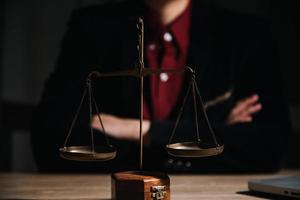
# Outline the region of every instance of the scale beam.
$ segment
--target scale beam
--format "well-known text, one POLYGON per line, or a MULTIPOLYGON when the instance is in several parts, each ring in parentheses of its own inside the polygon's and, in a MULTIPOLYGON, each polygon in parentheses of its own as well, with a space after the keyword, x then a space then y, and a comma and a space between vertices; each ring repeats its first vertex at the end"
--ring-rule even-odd
POLYGON ((180 73, 184 72, 186 68, 182 69, 177 69, 173 68, 163 69, 164 68, 156 69, 144 68, 141 70, 137 68, 130 70, 124 70, 113 72, 102 73, 98 71, 94 71, 89 74, 87 78, 87 79, 91 79, 94 77, 98 78, 109 77, 119 77, 126 76, 124 77, 131 76, 139 78, 151 75, 163 73, 180 73))

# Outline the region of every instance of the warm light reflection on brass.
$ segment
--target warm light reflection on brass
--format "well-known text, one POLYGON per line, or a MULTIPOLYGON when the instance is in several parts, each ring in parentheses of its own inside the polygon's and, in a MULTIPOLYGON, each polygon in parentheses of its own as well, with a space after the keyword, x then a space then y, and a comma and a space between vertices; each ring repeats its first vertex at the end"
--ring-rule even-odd
POLYGON ((60 156, 65 159, 77 161, 107 161, 115 158, 117 152, 115 148, 106 146, 95 146, 94 148, 94 152, 91 146, 71 146, 69 147, 64 147, 59 149, 60 153, 60 156))

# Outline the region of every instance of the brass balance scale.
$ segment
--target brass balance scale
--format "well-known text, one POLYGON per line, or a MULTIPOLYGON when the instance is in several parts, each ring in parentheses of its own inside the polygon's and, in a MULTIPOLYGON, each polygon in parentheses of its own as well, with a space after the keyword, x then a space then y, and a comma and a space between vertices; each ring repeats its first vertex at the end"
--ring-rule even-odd
POLYGON ((201 97, 195 78, 195 73, 191 68, 187 67, 181 70, 169 69, 152 69, 144 67, 144 22, 140 17, 137 25, 139 41, 137 48, 139 55, 139 59, 137 65, 134 69, 109 73, 100 73, 96 71, 90 73, 86 80, 86 87, 84 91, 79 105, 69 130, 63 146, 59 151, 62 158, 75 161, 106 161, 114 159, 117 154, 117 149, 109 143, 109 140, 105 130, 97 104, 93 94, 92 81, 95 78, 126 76, 132 76, 140 79, 140 118, 139 147, 140 145, 139 171, 125 172, 116 173, 112 175, 112 199, 170 199, 170 194, 169 179, 167 175, 147 172, 143 172, 143 139, 142 135, 143 121, 144 84, 144 77, 150 75, 164 73, 179 73, 188 72, 190 79, 187 91, 170 136, 168 144, 166 146, 166 151, 171 155, 177 157, 205 157, 217 155, 223 152, 224 146, 218 144, 216 137, 206 113, 205 106, 201 97), (83 103, 86 97, 88 98, 90 119, 92 120, 93 106, 96 112, 106 140, 106 146, 95 146, 93 129, 90 127, 91 142, 91 146, 66 146, 71 135, 74 126, 76 122, 83 103), (197 141, 188 142, 172 143, 172 141, 183 114, 188 98, 191 94, 193 99, 194 114, 196 127, 197 141), (202 112, 213 140, 213 144, 204 143, 200 138, 198 119, 198 113, 199 107, 202 112), (134 192, 130 192, 130 188, 123 189, 122 184, 135 186, 136 183, 141 183, 145 186, 143 191, 139 192, 140 195, 134 194, 134 192), (197 106, 197 99, 201 104, 197 106), (146 184, 150 184, 150 187, 146 187, 146 184), (146 188, 150 188, 150 191, 146 191, 146 188))

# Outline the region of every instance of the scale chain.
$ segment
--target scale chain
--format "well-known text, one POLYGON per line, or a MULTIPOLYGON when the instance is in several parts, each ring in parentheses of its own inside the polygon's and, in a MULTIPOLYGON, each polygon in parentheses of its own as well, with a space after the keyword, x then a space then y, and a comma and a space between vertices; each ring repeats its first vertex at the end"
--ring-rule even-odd
POLYGON ((202 97, 201 97, 199 89, 196 83, 195 79, 193 80, 195 87, 196 91, 198 95, 198 97, 200 101, 201 106, 203 111, 204 117, 206 121, 210 132, 213 138, 215 144, 218 148, 220 146, 218 142, 217 141, 216 136, 213 129, 211 124, 208 118, 205 107, 202 100, 202 97))
POLYGON ((175 132, 179 124, 179 122, 181 118, 187 101, 191 88, 192 88, 194 106, 195 120, 196 125, 197 137, 198 142, 200 142, 199 125, 198 121, 197 106, 196 99, 197 101, 196 95, 196 93, 199 99, 201 108, 203 112, 205 120, 208 126, 210 132, 213 138, 214 144, 218 147, 220 146, 218 142, 217 141, 216 136, 213 129, 211 124, 208 118, 204 104, 198 87, 195 78, 195 73, 191 68, 187 67, 187 69, 189 69, 191 73, 191 77, 192 77, 185 97, 184 98, 183 103, 181 107, 177 118, 170 137, 168 144, 171 144, 171 142, 175 134, 175 132))
POLYGON ((172 132, 171 136, 169 140, 168 144, 170 144, 174 136, 176 130, 179 124, 179 122, 182 116, 187 100, 188 99, 192 84, 191 80, 190 82, 187 90, 187 92, 184 98, 183 103, 181 107, 177 118, 174 126, 172 132))
MULTIPOLYGON (((92 120, 92 96, 91 81, 92 80, 88 79, 87 82, 89 97, 89 107, 90 123, 92 120)), ((94 139, 94 134, 92 126, 90 126, 90 133, 91 137, 92 149, 93 154, 95 154, 94 139)))
POLYGON ((66 148, 67 143, 71 134, 73 129, 78 117, 80 111, 84 100, 87 92, 87 87, 86 87, 83 93, 79 106, 77 109, 76 113, 70 127, 66 138, 64 142, 64 148, 66 148))
POLYGON ((198 115, 197 111, 198 109, 196 100, 195 87, 196 87, 195 84, 196 84, 195 81, 194 76, 192 79, 192 86, 193 102, 194 110, 195 120, 196 128, 197 138, 197 142, 200 142, 199 129, 198 119, 198 115))
POLYGON ((103 131, 104 136, 105 134, 105 139, 108 146, 111 146, 106 132, 104 126, 99 110, 97 103, 93 94, 92 92, 92 99, 94 104, 98 119, 100 123, 101 127, 103 131))

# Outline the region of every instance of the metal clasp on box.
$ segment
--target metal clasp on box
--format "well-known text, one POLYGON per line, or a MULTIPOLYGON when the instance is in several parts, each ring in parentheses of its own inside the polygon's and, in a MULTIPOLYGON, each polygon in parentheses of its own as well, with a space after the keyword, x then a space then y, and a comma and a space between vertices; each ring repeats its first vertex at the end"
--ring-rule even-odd
POLYGON ((166 196, 166 186, 152 186, 151 189, 151 195, 152 193, 151 197, 156 200, 164 199, 166 196))

